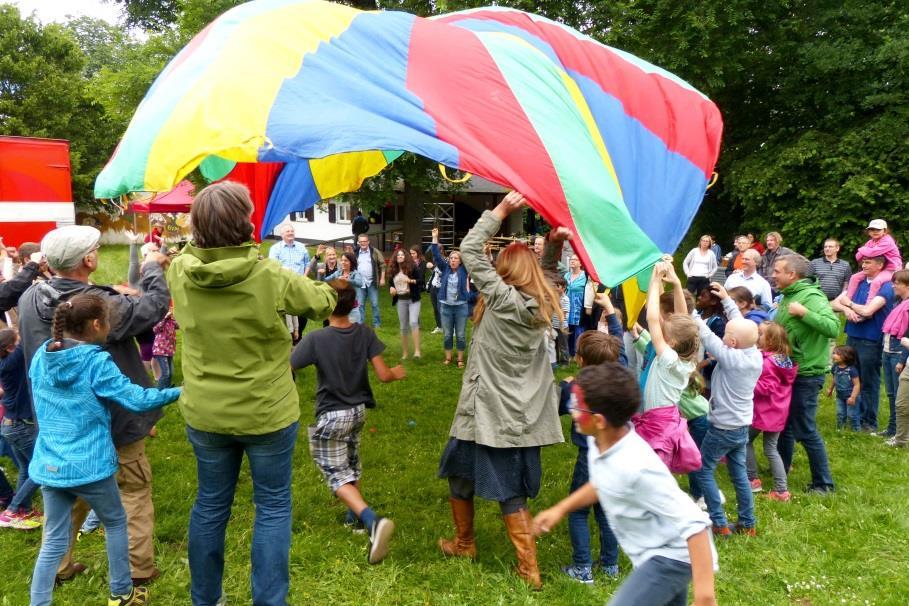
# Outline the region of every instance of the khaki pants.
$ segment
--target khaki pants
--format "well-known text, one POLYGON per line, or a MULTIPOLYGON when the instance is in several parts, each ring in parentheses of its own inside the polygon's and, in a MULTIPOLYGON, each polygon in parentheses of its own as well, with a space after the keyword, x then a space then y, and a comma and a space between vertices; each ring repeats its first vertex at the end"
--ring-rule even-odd
MULTIPOLYGON (((116 477, 122 503, 127 515, 131 574, 132 578, 147 578, 155 572, 153 535, 154 525, 154 512, 151 487, 152 477, 151 468, 145 454, 145 439, 137 442, 118 448, 119 469, 116 477)), ((76 534, 87 516, 90 507, 81 499, 76 499, 71 516, 72 533, 69 550, 62 560, 57 575, 70 576, 73 562, 73 552, 76 534)))
POLYGON ((909 445, 909 364, 900 374, 895 406, 896 412, 896 433, 893 440, 900 445, 909 445))

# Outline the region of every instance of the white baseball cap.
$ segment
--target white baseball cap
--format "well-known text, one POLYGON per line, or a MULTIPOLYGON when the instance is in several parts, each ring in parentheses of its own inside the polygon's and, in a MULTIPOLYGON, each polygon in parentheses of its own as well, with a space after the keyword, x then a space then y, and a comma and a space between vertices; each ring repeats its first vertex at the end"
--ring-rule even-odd
POLYGON ((875 219, 871 220, 866 229, 878 229, 883 230, 887 229, 887 224, 885 220, 881 219, 875 219))

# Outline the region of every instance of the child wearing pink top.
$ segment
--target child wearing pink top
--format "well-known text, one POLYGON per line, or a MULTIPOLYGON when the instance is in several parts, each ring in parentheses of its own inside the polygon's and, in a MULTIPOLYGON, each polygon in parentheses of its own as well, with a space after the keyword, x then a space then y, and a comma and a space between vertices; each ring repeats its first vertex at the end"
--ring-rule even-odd
POLYGON ((173 358, 175 354, 176 342, 176 331, 179 327, 173 316, 172 306, 163 319, 153 327, 154 336, 153 349, 153 356, 158 365, 160 373, 157 384, 158 389, 171 387, 173 372, 173 358))
POLYGON ((788 418, 793 385, 798 369, 797 365, 791 360, 787 334, 783 325, 770 321, 759 324, 758 346, 763 356, 763 369, 754 390, 754 411, 746 453, 746 466, 753 493, 763 490, 758 474, 753 442, 759 433, 763 433, 764 453, 768 461, 773 477, 773 489, 767 494, 770 499, 784 502, 791 500, 788 489, 786 471, 777 448, 778 440, 788 418))
MULTIPOLYGON (((882 219, 874 219, 868 224, 867 231, 870 238, 865 245, 860 247, 856 254, 856 259, 860 264, 863 259, 882 256, 886 259, 884 267, 878 276, 871 282, 867 300, 871 301, 876 295, 881 287, 892 279, 893 272, 903 268, 903 261, 898 247, 895 241, 888 231, 886 221, 882 219)), ((865 277, 860 270, 850 278, 847 293, 851 300, 859 285, 865 277)))

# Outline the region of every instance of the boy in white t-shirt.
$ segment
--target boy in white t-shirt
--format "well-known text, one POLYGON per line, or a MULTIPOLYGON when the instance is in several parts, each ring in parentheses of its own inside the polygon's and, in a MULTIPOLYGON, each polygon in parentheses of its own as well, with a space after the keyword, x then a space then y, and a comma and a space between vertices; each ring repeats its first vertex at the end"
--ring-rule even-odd
POLYGON ((535 534, 548 533, 569 512, 599 502, 621 546, 632 562, 635 569, 609 601, 608 606, 687 606, 688 584, 693 580, 695 606, 711 606, 716 604, 713 572, 717 567, 717 558, 710 531, 711 521, 679 487, 667 468, 648 445, 635 432, 629 421, 640 405, 641 394, 633 374, 619 364, 605 363, 583 368, 575 380, 572 408, 573 421, 579 432, 588 436, 590 481, 553 507, 538 514, 533 523, 535 534))

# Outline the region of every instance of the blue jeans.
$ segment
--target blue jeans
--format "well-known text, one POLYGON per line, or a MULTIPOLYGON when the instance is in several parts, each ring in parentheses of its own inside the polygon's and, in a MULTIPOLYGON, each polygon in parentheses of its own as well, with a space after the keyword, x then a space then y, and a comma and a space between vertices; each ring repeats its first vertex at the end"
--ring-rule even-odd
POLYGON ((862 425, 875 430, 878 428, 878 414, 880 394, 882 351, 882 340, 875 341, 851 337, 847 337, 846 344, 854 348, 857 355, 856 366, 859 372, 861 384, 860 398, 862 425))
POLYGON ((882 357, 882 361, 884 373, 884 382, 889 404, 889 418, 886 433, 892 436, 896 434, 896 396, 899 383, 899 374, 896 370, 896 366, 900 363, 902 356, 899 352, 891 353, 883 352, 882 357))
POLYGON ((98 515, 106 529, 105 539, 107 551, 110 581, 110 593, 118 595, 130 594, 132 585, 130 568, 126 513, 121 503, 119 491, 114 475, 102 480, 81 486, 66 488, 42 487, 46 519, 44 524, 42 545, 34 569, 31 587, 31 606, 41 606, 50 604, 58 567, 69 547, 71 535, 71 511, 76 498, 80 497, 88 503, 98 515))
POLYGON ((858 398, 854 405, 850 406, 846 403, 848 398, 842 398, 836 395, 836 418, 837 428, 845 427, 848 421, 854 431, 859 431, 861 424, 861 413, 860 402, 858 398))
POLYGON ((458 351, 464 351, 466 348, 466 324, 468 316, 468 307, 466 303, 454 305, 450 305, 440 302, 440 311, 442 323, 443 339, 444 340, 443 347, 445 351, 452 351, 454 337, 456 334, 456 342, 458 351))
MULTIPOLYGON (((592 567, 592 558, 590 546, 590 534, 588 522, 591 507, 586 507, 569 513, 568 520, 569 534, 573 550, 573 565, 592 567)), ((594 516, 599 530, 600 538, 600 563, 604 567, 617 565, 618 557, 618 544, 617 539, 609 526, 604 512, 598 502, 593 507, 594 516)), ((589 479, 587 448, 579 449, 573 473, 570 492, 574 492, 587 483, 589 479)))
POLYGON ((157 361, 161 373, 157 383, 157 388, 160 389, 168 388, 172 386, 173 369, 173 357, 160 355, 153 358, 157 361))
POLYGON ((796 441, 801 442, 806 451, 812 478, 810 487, 831 490, 835 487, 830 470, 824 442, 817 428, 816 417, 818 402, 818 395, 826 378, 822 376, 797 376, 793 386, 789 415, 778 445, 778 451, 788 474, 791 465, 796 441))
MULTIPOLYGON (((709 427, 709 422, 706 414, 687 421, 689 432, 694 442, 699 449, 701 445, 709 427)), ((688 474, 690 495, 696 501, 703 496, 703 492, 697 480, 697 472, 692 472, 688 474)))
POLYGON ((12 450, 13 459, 17 466, 19 471, 15 496, 8 505, 9 509, 17 510, 21 507, 27 510, 31 509, 33 496, 39 487, 28 475, 28 466, 32 458, 37 432, 36 425, 32 422, 17 420, 10 422, 4 419, 0 428, 0 433, 12 450))
POLYGON ((244 453, 248 458, 253 487, 253 499, 256 511, 251 552, 251 579, 253 603, 258 606, 285 606, 289 587, 289 554, 291 535, 291 474, 293 453, 298 431, 298 422, 283 429, 263 435, 227 435, 199 431, 187 426, 187 434, 197 459, 198 490, 189 523, 189 562, 191 577, 191 598, 194 606, 214 606, 221 597, 224 566, 224 538, 244 453))
POLYGON ((606 606, 687 606, 688 589, 692 576, 690 564, 661 556, 657 556, 648 560, 635 569, 613 595, 606 606))
POLYGON ((357 296, 358 306, 360 312, 359 323, 365 323, 366 317, 366 307, 365 307, 367 295, 372 308, 373 326, 377 329, 380 325, 379 298, 378 286, 375 280, 369 286, 362 288, 358 288, 356 292, 357 296))
POLYGON ((585 330, 583 325, 575 325, 569 324, 568 339, 568 354, 570 359, 573 360, 576 354, 577 344, 578 340, 585 330))
POLYGON ((724 455, 727 460, 727 467, 736 493, 738 512, 738 524, 750 529, 756 525, 754 514, 753 497, 746 467, 746 447, 749 435, 749 427, 745 426, 729 430, 720 429, 710 424, 701 445, 702 468, 696 472, 698 484, 703 491, 711 521, 715 527, 726 527, 728 523, 720 498, 715 476, 715 470, 718 462, 724 455))

